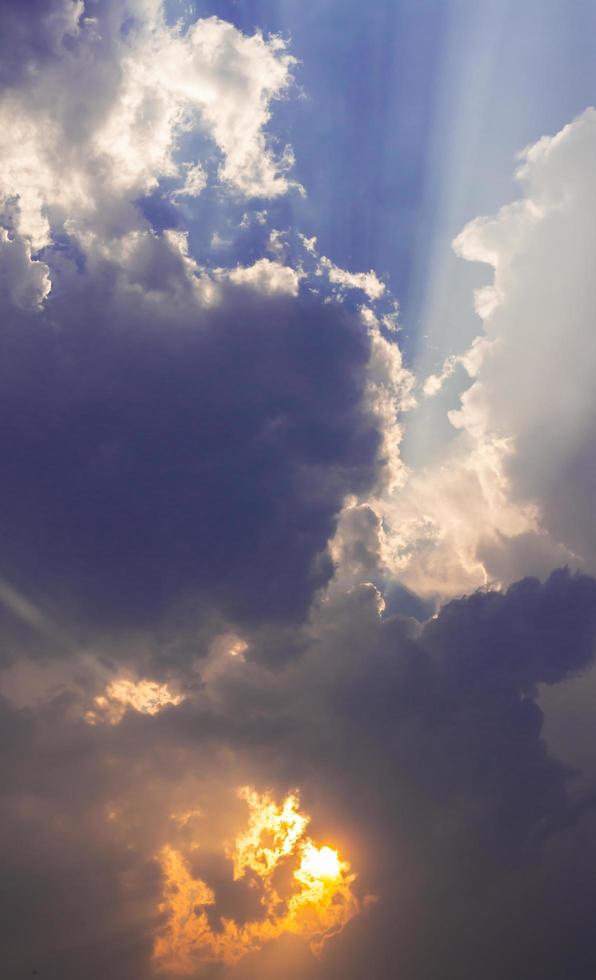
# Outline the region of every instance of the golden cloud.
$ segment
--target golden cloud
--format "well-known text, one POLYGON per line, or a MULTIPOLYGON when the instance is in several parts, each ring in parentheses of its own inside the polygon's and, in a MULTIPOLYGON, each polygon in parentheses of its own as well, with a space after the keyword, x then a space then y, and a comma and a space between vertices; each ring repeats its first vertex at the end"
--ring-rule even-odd
POLYGON ((155 941, 153 958, 156 966, 171 973, 191 974, 204 962, 220 962, 230 965, 285 933, 297 935, 306 939, 313 953, 320 954, 327 940, 341 931, 348 922, 373 900, 370 896, 361 901, 352 891, 356 876, 334 848, 317 845, 306 832, 310 818, 301 811, 298 793, 290 793, 279 806, 268 792, 261 794, 249 787, 243 787, 237 793, 249 805, 248 827, 225 849, 234 881, 248 879, 250 886, 258 889, 262 915, 258 920, 240 923, 222 916, 216 930, 208 913, 217 909, 217 895, 205 882, 193 876, 183 853, 168 844, 158 854, 164 881, 163 900, 159 910, 167 915, 167 922, 155 941))

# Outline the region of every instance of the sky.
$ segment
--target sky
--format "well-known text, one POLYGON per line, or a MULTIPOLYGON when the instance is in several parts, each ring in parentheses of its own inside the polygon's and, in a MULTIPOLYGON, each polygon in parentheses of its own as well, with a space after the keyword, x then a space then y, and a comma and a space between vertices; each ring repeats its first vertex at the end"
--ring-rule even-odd
POLYGON ((593 980, 596 970, 596 765, 595 761, 596 495, 596 169, 596 5, 590 0, 371 0, 319 0, 0 0, 0 974, 8 980, 280 980, 593 980))

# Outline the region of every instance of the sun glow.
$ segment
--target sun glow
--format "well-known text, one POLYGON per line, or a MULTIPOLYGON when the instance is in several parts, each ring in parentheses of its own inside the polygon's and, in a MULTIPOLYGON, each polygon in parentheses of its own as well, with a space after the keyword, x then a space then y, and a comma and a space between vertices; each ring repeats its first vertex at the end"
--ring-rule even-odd
POLYGON ((352 890, 356 876, 336 850, 328 846, 317 846, 305 832, 310 818, 300 811, 298 794, 291 794, 278 806, 268 793, 262 794, 244 786, 238 792, 249 808, 248 827, 224 850, 231 865, 231 877, 235 882, 248 881, 249 888, 257 890, 262 914, 256 920, 240 923, 222 916, 217 927, 213 926, 213 912, 217 910, 217 895, 205 882, 192 876, 184 854, 167 844, 158 856, 164 878, 164 899, 159 910, 168 915, 167 922, 154 945, 154 961, 158 967, 179 974, 193 973, 202 962, 215 961, 231 964, 285 933, 300 935, 307 940, 313 953, 319 954, 330 937, 340 932, 348 922, 373 900, 369 897, 359 900, 352 890))
POLYGON ((341 863, 337 852, 326 845, 318 850, 314 845, 310 845, 304 848, 300 869, 303 874, 322 881, 327 880, 331 881, 338 878, 341 873, 341 863))

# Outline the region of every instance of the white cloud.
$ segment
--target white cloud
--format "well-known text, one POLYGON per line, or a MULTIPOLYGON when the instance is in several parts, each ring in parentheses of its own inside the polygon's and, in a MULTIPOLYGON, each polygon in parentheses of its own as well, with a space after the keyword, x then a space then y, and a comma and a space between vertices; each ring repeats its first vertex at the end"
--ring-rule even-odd
POLYGON ((288 232, 277 229, 272 229, 270 232, 267 244, 267 251, 271 254, 275 256, 278 260, 283 259, 287 252, 289 247, 288 242, 288 232))
POLYGON ((162 177, 183 177, 177 195, 198 194, 206 181, 200 159, 180 168, 176 160, 179 138, 195 128, 212 140, 221 154, 219 179, 234 192, 250 196, 273 197, 286 192, 292 184, 287 174, 293 160, 289 147, 276 155, 264 131, 271 115, 270 103, 284 94, 290 83, 293 60, 280 37, 246 36, 231 25, 213 17, 196 21, 186 33, 165 23, 161 3, 151 0, 112 1, 98 10, 96 18, 81 17, 82 5, 60 6, 60 25, 52 25, 52 35, 68 30, 74 38, 60 58, 41 63, 29 73, 21 86, 6 91, 0 103, 0 202, 16 204, 16 228, 37 250, 52 241, 52 228, 67 220, 70 235, 91 229, 107 238, 130 230, 141 222, 132 202, 155 187, 162 177), (127 17, 137 15, 131 30, 120 31, 127 17))
POLYGON ((365 401, 369 410, 377 418, 382 440, 380 452, 382 464, 379 476, 379 484, 385 491, 390 492, 403 483, 404 470, 399 451, 402 435, 401 414, 415 406, 413 391, 415 378, 404 365, 401 350, 395 342, 387 340, 381 331, 377 318, 369 308, 363 307, 360 312, 370 338, 371 352, 367 368, 365 401))
POLYGON ((316 247, 317 241, 317 237, 313 236, 310 238, 299 232, 298 236, 303 246, 308 253, 314 256, 317 254, 316 247))
MULTIPOLYGON (((405 583, 426 594, 453 595, 490 581, 509 582, 525 574, 541 574, 562 561, 596 570, 596 532, 593 519, 596 479, 593 461, 596 457, 596 281, 596 184, 593 167, 596 150, 596 112, 591 108, 553 138, 544 138, 523 153, 518 174, 526 197, 502 209, 495 217, 473 220, 454 241, 456 251, 468 260, 491 264, 495 272, 492 284, 476 293, 476 307, 485 331, 459 360, 473 379, 461 399, 461 408, 448 414, 459 435, 435 465, 411 474, 403 490, 386 503, 385 517, 392 528, 395 568, 405 583)), ((430 395, 455 363, 448 361, 442 378, 427 379, 426 393, 430 395)))
POLYGON ((267 295, 282 294, 294 296, 298 295, 300 281, 302 274, 290 267, 263 257, 251 266, 246 267, 238 266, 232 270, 222 269, 214 270, 218 279, 226 279, 238 286, 247 286, 267 295))
POLYGON ((426 398, 431 398, 438 394, 442 389, 446 381, 453 376, 458 365, 462 362, 462 358, 455 355, 449 355, 444 362, 441 371, 437 374, 432 374, 427 377, 423 384, 423 392, 426 398))
POLYGON ((407 471, 400 457, 400 446, 403 434, 402 415, 415 406, 414 393, 415 377, 404 365, 401 351, 396 343, 386 339, 381 330, 379 320, 371 309, 365 306, 360 309, 360 315, 369 337, 371 346, 366 372, 364 402, 367 409, 374 418, 380 435, 379 462, 376 485, 372 495, 361 499, 351 495, 346 501, 339 516, 337 531, 330 545, 330 553, 335 566, 335 575, 329 587, 330 594, 357 586, 377 575, 392 574, 396 566, 392 552, 392 544, 386 533, 384 523, 387 501, 405 482, 407 471))
POLYGON ((244 230, 248 229, 253 223, 259 225, 264 225, 267 223, 268 213, 266 209, 264 209, 259 211, 245 212, 242 217, 239 227, 244 230))
MULTIPOLYGON (((378 300, 385 293, 385 285, 378 277, 374 271, 355 273, 342 269, 325 256, 321 256, 319 264, 319 273, 327 275, 329 282, 343 289, 361 289, 371 301, 378 300)), ((302 239, 306 250, 311 251, 310 247, 317 239, 302 239)))
POLYGON ((180 197, 185 196, 194 197, 199 195, 205 188, 208 182, 208 176, 204 168, 199 162, 195 164, 187 164, 183 165, 186 171, 186 177, 183 185, 174 192, 172 196, 174 200, 180 197))
POLYGON ((7 231, 0 227, 0 296, 8 300, 12 305, 24 310, 40 310, 51 289, 48 267, 43 262, 32 259, 30 243, 17 237, 11 237, 7 231))
MULTIPOLYGON (((373 270, 367 272, 353 273, 338 266, 327 256, 319 255, 317 248, 317 236, 309 238, 302 233, 298 233, 298 237, 305 251, 311 256, 317 260, 315 274, 320 277, 325 276, 332 285, 338 287, 337 293, 341 296, 346 290, 353 289, 362 290, 371 302, 378 300, 384 295, 386 288, 384 284, 373 270)), ((395 304, 395 314, 397 314, 397 304, 395 304)), ((393 318, 393 314, 388 314, 389 318, 393 318)), ((389 329, 394 329, 393 324, 389 329)))
MULTIPOLYGON (((167 67, 170 71, 169 90, 198 108, 207 127, 224 156, 220 172, 221 179, 248 196, 274 197, 287 192, 290 184, 286 173, 294 163, 291 147, 286 147, 278 159, 273 155, 264 134, 264 128, 270 117, 270 102, 284 93, 291 79, 291 69, 296 60, 286 53, 285 42, 276 36, 267 40, 259 32, 248 38, 231 25, 216 18, 209 18, 197 22, 184 39, 176 38, 171 43, 169 60, 166 53, 167 67)), ((165 82, 166 68, 164 64, 163 75, 165 82)))

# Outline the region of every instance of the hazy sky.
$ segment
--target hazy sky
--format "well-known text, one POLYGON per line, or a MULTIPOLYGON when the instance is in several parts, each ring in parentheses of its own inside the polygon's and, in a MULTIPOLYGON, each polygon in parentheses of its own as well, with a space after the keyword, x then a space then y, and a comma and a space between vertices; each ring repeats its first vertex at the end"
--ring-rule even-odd
POLYGON ((7 980, 177 980, 437 980, 592 980, 596 974, 596 797, 594 644, 596 636, 596 277, 596 4, 591 0, 373 0, 368 6, 348 0, 0 0, 0 975, 7 980))

